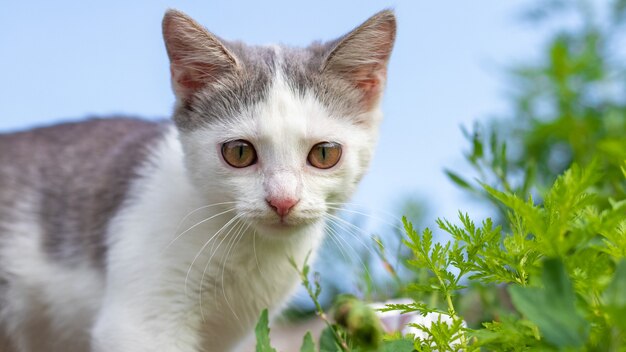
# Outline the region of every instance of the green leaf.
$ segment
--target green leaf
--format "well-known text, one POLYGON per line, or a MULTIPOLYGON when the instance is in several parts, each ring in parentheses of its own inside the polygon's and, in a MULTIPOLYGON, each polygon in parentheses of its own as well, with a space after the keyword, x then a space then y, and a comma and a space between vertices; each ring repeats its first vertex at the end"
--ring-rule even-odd
POLYGON ((472 153, 470 157, 470 160, 474 162, 479 159, 483 157, 484 153, 484 150, 482 142, 482 136, 479 129, 476 126, 473 134, 472 137, 472 153))
POLYGON ((465 189, 471 190, 474 188, 467 181, 454 172, 449 170, 444 170, 445 173, 448 177, 452 181, 458 186, 465 189))
POLYGON ((542 288, 531 288, 519 286, 510 286, 509 290, 514 306, 539 328, 542 336, 551 344, 559 348, 568 347, 580 347, 586 342, 590 327, 588 322, 577 311, 575 305, 575 297, 572 285, 561 261, 557 259, 547 259, 544 264, 542 274, 542 288))
POLYGON ((256 352, 276 352, 276 350, 271 347, 269 334, 270 330, 269 327, 268 310, 264 309, 262 312, 258 322, 255 329, 256 341, 257 339, 256 348, 256 352))
POLYGON ((336 339, 333 332, 331 327, 329 326, 322 331, 319 342, 320 346, 320 352, 340 352, 342 351, 341 347, 337 344, 336 339))
POLYGON ((400 339, 398 340, 385 341, 383 345, 382 352, 410 352, 414 351, 414 342, 410 340, 406 339, 400 339))
POLYGON ((315 347, 312 336, 310 332, 307 332, 307 333, 304 337, 300 352, 315 352, 315 347))

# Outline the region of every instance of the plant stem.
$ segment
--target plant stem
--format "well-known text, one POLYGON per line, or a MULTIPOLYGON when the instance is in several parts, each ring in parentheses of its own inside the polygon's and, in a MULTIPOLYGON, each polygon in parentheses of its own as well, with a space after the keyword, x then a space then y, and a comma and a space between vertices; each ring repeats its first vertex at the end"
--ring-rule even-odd
MULTIPOLYGON (((333 326, 333 325, 328 318, 325 313, 313 291, 310 286, 310 282, 306 278, 306 285, 304 285, 309 295, 313 301, 315 305, 316 309, 316 314, 324 321, 328 328, 330 328, 343 351, 349 352, 350 350, 346 342, 339 334, 333 326)), ((303 283, 305 282, 303 279, 303 283)))
MULTIPOLYGON (((296 270, 301 278, 301 282, 314 304, 316 309, 316 314, 323 320, 326 325, 333 333, 337 342, 338 342, 342 351, 349 352, 350 350, 348 346, 346 341, 342 338, 328 318, 325 313, 322 307, 317 298, 318 291, 317 294, 313 291, 310 281, 305 273, 304 267, 307 267, 308 254, 303 265, 303 270, 300 270, 295 262, 296 261, 291 260, 292 265, 296 270)), ((306 271, 308 272, 308 267, 306 271)))

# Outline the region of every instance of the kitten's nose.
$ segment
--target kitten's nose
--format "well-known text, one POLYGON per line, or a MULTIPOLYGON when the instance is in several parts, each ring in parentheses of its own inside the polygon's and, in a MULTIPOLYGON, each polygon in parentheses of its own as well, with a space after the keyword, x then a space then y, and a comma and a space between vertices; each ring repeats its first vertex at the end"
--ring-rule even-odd
POLYGON ((276 212, 281 218, 288 214, 291 209, 298 203, 299 199, 289 198, 272 197, 267 199, 266 199, 268 203, 276 212))

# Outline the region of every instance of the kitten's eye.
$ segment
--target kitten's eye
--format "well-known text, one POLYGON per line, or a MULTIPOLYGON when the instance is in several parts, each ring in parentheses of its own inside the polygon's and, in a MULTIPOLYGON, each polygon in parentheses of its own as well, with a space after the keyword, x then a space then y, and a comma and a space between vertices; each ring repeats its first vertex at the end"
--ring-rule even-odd
POLYGON ((324 142, 316 144, 309 153, 307 161, 313 166, 320 169, 327 169, 332 167, 336 165, 340 159, 342 153, 342 149, 340 144, 331 142, 324 142))
POLYGON ((243 140, 235 140, 223 144, 221 149, 222 155, 225 161, 231 166, 238 168, 243 168, 251 165, 257 162, 257 158, 256 151, 250 142, 243 140))

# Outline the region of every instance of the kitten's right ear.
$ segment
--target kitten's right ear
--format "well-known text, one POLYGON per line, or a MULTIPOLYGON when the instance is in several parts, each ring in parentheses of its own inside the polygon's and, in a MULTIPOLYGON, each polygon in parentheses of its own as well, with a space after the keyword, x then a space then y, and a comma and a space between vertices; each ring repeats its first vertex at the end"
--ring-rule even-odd
POLYGON ((188 101, 195 92, 208 85, 218 83, 236 72, 238 68, 238 62, 234 55, 222 44, 218 38, 188 16, 180 11, 170 9, 165 13, 162 24, 164 41, 170 61, 172 84, 176 97, 182 101, 188 101))

